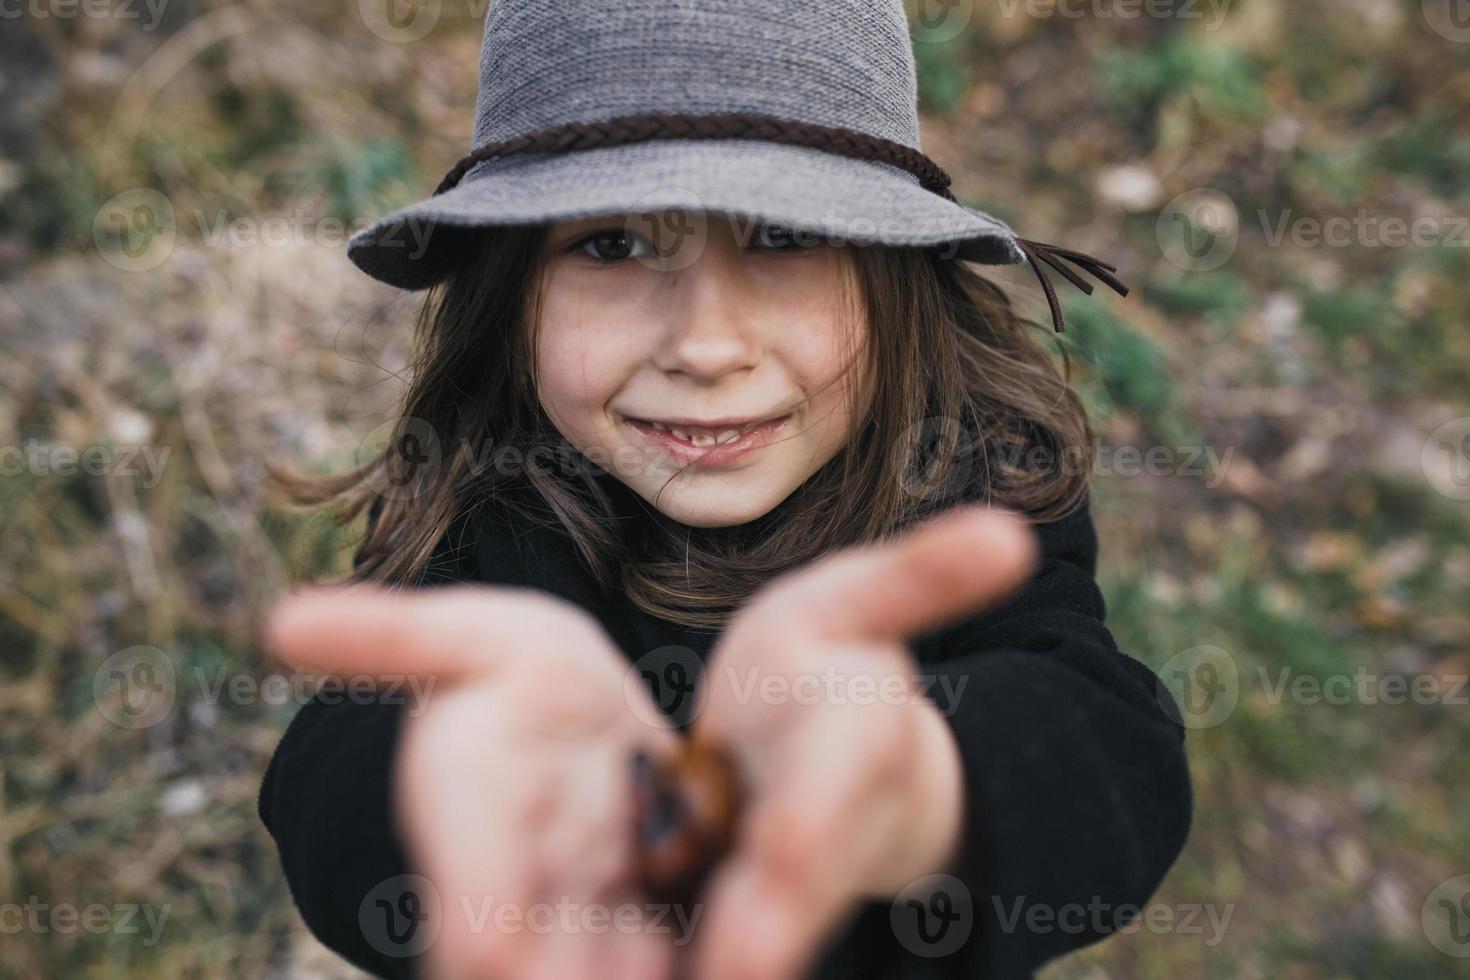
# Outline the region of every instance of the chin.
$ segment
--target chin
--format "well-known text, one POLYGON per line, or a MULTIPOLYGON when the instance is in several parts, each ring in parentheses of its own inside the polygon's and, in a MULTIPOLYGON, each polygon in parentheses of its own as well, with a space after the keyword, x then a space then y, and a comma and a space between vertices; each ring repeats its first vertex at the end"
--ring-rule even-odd
POLYGON ((699 528, 730 527, 748 523, 771 511, 782 498, 779 494, 751 493, 748 488, 728 494, 702 491, 690 487, 678 488, 670 487, 660 495, 657 501, 649 499, 665 516, 686 525, 699 528))

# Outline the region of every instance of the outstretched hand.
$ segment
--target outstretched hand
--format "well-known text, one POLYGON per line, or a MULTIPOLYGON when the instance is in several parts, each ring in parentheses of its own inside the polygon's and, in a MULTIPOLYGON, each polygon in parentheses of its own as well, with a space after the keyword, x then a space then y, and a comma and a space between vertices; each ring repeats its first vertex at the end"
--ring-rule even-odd
POLYGON ((892 897, 917 878, 944 871, 958 849, 964 799, 958 753, 944 717, 919 688, 906 638, 980 612, 1004 598, 1029 577, 1037 559, 1036 535, 1022 518, 1007 512, 970 505, 944 512, 892 542, 834 552, 771 583, 737 612, 709 658, 696 729, 733 749, 750 779, 750 795, 736 849, 716 873, 705 898, 707 906, 693 952, 698 980, 787 980, 800 976, 827 937, 864 898, 892 897))
POLYGON ((427 882, 435 900, 418 905, 438 910, 422 957, 426 975, 441 979, 613 977, 622 980, 659 980, 671 974, 673 949, 665 930, 623 920, 615 929, 537 924, 537 912, 569 908, 577 916, 645 911, 634 880, 627 761, 636 750, 667 754, 678 744, 673 730, 649 724, 659 714, 651 702, 634 712, 627 698, 646 693, 625 686, 627 662, 589 613, 546 593, 527 588, 461 585, 406 592, 358 585, 310 589, 282 600, 269 618, 267 644, 279 659, 306 670, 400 685, 409 680, 430 693, 409 713, 394 764, 394 813, 415 873, 427 882))

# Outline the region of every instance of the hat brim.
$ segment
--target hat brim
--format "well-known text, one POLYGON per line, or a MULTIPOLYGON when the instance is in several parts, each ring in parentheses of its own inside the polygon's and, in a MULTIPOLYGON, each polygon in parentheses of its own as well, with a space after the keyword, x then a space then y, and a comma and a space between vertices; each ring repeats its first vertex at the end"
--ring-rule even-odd
POLYGON ((882 162, 851 158, 809 147, 758 140, 659 140, 560 154, 528 154, 487 161, 473 168, 456 188, 390 214, 351 238, 348 256, 367 275, 404 289, 423 289, 446 277, 467 228, 531 224, 671 209, 696 210, 764 221, 861 245, 952 246, 954 258, 989 264, 1013 264, 1026 260, 1011 229, 993 216, 948 200, 922 187, 912 173, 882 162))

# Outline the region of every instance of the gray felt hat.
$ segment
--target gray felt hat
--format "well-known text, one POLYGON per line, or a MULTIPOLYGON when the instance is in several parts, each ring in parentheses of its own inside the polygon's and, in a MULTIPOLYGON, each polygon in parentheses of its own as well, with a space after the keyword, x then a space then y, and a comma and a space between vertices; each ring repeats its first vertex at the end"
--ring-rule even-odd
POLYGON ((1030 262, 1041 279, 1060 330, 1060 311, 1041 263, 1051 266, 1087 292, 1092 288, 1057 260, 1066 259, 1126 292, 1098 259, 1019 238, 1004 222, 955 200, 945 171, 921 152, 915 62, 903 0, 491 0, 485 22, 472 152, 449 173, 433 197, 390 214, 351 239, 350 260, 376 279, 414 290, 442 281, 467 229, 677 209, 723 213, 860 244, 946 247, 953 257, 994 265, 1030 262))

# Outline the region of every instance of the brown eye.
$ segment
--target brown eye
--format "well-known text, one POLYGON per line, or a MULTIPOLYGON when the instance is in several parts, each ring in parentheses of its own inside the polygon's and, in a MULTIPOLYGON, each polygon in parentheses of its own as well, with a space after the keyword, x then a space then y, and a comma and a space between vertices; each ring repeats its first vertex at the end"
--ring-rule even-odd
POLYGON ((637 257, 642 257, 652 254, 652 245, 643 237, 624 230, 615 230, 610 229, 595 232, 583 239, 575 246, 576 250, 593 259, 601 262, 614 263, 637 257), (640 246, 644 251, 637 251, 640 246))
POLYGON ((758 227, 751 243, 752 247, 775 251, 792 251, 817 242, 817 236, 808 232, 799 232, 780 224, 766 223, 758 227))

